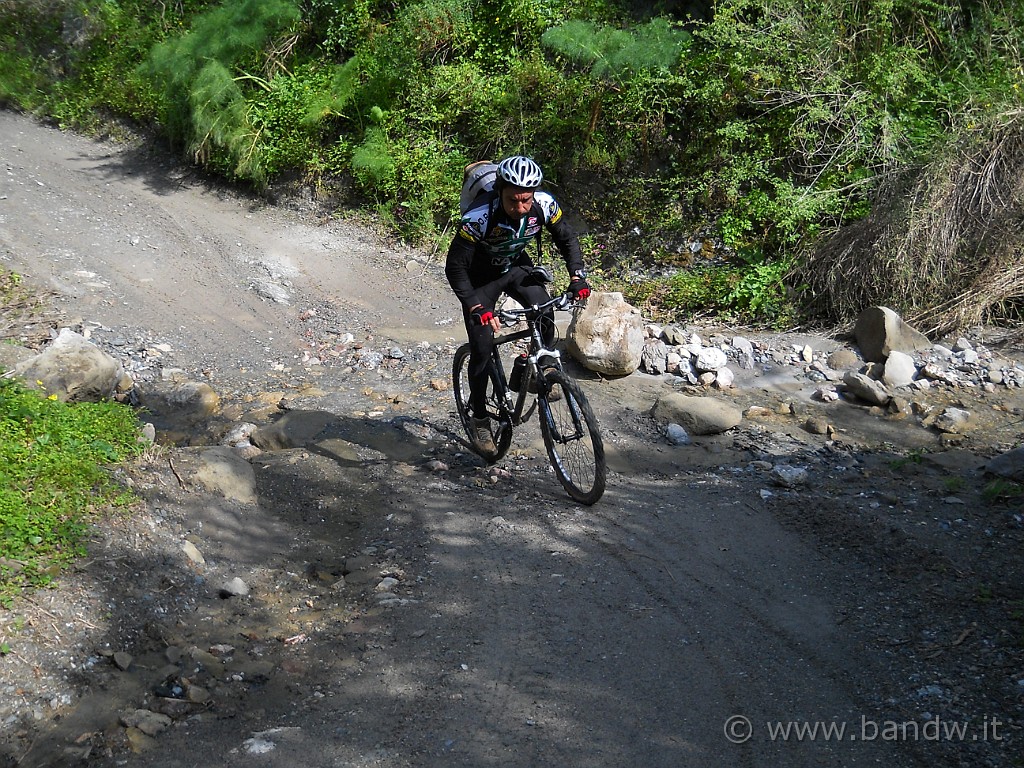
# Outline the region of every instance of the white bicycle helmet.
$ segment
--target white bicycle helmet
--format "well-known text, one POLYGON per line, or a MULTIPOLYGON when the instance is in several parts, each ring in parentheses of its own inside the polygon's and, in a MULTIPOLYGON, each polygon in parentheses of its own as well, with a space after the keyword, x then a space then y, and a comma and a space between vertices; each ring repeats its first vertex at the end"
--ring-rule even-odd
POLYGON ((534 160, 523 156, 512 156, 501 161, 498 166, 497 173, 498 178, 509 185, 529 189, 534 189, 540 186, 543 180, 542 170, 534 160))

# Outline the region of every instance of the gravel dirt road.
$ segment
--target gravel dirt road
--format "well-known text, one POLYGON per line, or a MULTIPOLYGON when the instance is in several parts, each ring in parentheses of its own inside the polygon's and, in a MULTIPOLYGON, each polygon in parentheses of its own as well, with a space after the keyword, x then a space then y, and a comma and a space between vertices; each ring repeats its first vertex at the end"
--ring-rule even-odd
MULTIPOLYGON (((1021 765, 1024 712, 1024 534, 1019 499, 992 498, 980 469, 988 457, 1020 441, 1019 395, 969 393, 975 408, 1009 415, 953 451, 921 427, 849 409, 844 441, 808 434, 794 417, 753 424, 685 446, 669 446, 648 413, 670 382, 639 374, 607 382, 579 371, 608 443, 610 474, 605 498, 589 509, 570 503, 547 468, 535 420, 520 431, 509 458, 493 471, 467 452, 457 433, 449 394, 428 384, 445 378, 462 330, 436 256, 384 243, 371 232, 296 202, 276 207, 205 183, 146 145, 118 147, 44 128, 24 117, 0 111, 0 263, 55 293, 55 310, 113 353, 163 343, 165 357, 150 364, 180 367, 222 393, 228 416, 256 420, 283 399, 335 413, 347 452, 281 451, 253 457, 260 500, 250 505, 213 497, 186 481, 199 447, 169 447, 130 473, 145 501, 128 520, 114 520, 94 534, 89 559, 57 585, 0 614, 0 626, 15 652, 0 659, 0 765, 267 766, 1006 766, 1021 765), (325 340, 349 333, 368 349, 403 349, 403 364, 364 369, 317 358, 325 340), (779 464, 807 467, 810 481, 792 489, 772 483, 770 469, 779 464), (180 679, 203 694, 175 709, 162 686, 180 679), (217 584, 235 575, 252 587, 248 597, 223 598, 217 584), (166 711, 168 723, 144 728, 124 713, 166 711), (201 564, 181 554, 186 539, 206 556, 201 564)), ((747 382, 726 397, 739 405, 810 404, 797 386, 747 382)))

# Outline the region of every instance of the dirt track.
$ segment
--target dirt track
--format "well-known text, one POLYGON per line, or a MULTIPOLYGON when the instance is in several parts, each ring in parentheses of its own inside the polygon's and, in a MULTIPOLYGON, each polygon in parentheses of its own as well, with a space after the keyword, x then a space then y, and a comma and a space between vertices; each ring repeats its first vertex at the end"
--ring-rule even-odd
MULTIPOLYGON (((609 491, 595 508, 574 507, 545 468, 535 423, 528 424, 498 483, 451 436, 450 394, 424 386, 431 376, 445 377, 444 347, 461 337, 455 306, 434 258, 390 247, 353 225, 316 219, 312 210, 278 210, 202 185, 160 157, 71 137, 0 112, 0 257, 4 265, 60 292, 60 311, 94 325, 97 338, 159 340, 174 349, 167 361, 236 396, 316 390, 354 432, 377 430, 367 392, 403 393, 382 402, 383 418, 413 418, 424 427, 425 445, 412 459, 399 439, 344 462, 306 455, 301 472, 271 458, 256 462, 262 502, 244 520, 269 543, 257 559, 189 522, 208 502, 177 489, 167 469, 147 469, 161 523, 115 588, 90 571, 119 626, 98 626, 79 658, 106 644, 157 657, 166 647, 222 638, 274 668, 257 686, 221 679, 211 708, 164 731, 138 753, 96 748, 89 762, 135 766, 247 765, 806 766, 1016 765, 1022 742, 1022 528, 1017 507, 985 502, 978 468, 991 448, 982 441, 923 460, 876 451, 877 432, 832 445, 789 424, 755 425, 684 448, 665 444, 646 414, 665 383, 641 375, 607 383, 583 377, 611 449, 609 491), (352 332, 371 346, 431 344, 436 355, 389 375, 301 365, 310 348, 310 308, 323 329, 352 332), (247 603, 224 603, 174 556, 171 544, 192 533, 216 554, 210 573, 242 573, 255 587, 247 603), (331 568, 368 547, 377 577, 396 574, 399 600, 382 605, 369 587, 337 593, 308 573, 331 568), (149 567, 186 598, 161 616, 156 634, 142 594, 160 592, 156 575, 130 576, 149 567), (843 738, 770 738, 774 722, 841 724, 843 738), (964 738, 915 739, 884 724, 970 723, 964 738), (796 490, 773 486, 767 471, 776 462, 809 466, 811 482, 796 490), (246 743, 260 733, 274 747, 257 756, 246 743), (447 473, 424 470, 425 456, 447 463, 447 473), (300 629, 306 640, 291 646, 277 640, 300 629)), ((79 672, 55 736, 12 728, 0 742, 0 762, 43 765, 79 734, 104 732, 113 715, 152 698, 141 684, 79 672)), ((754 387, 731 396, 740 403, 780 401, 783 395, 754 387)), ((0 681, 17 685, 21 667, 3 658, 0 681)), ((891 439, 905 428, 864 415, 891 439)), ((924 438, 906 424, 907 445, 924 438)))

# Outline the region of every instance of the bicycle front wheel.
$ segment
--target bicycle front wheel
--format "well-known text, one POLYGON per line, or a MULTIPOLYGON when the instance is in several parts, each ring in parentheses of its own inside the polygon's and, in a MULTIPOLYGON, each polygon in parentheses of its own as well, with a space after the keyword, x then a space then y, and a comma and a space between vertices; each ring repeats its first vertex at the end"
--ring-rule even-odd
POLYGON ((455 402, 460 421, 474 451, 491 464, 503 457, 510 447, 512 436, 512 425, 508 415, 508 410, 500 402, 500 391, 495 384, 496 372, 493 365, 489 366, 486 397, 486 407, 496 451, 490 452, 480 451, 473 442, 474 435, 472 422, 473 416, 470 407, 469 363, 470 349, 468 344, 464 344, 457 350, 453 361, 452 382, 455 402))
POLYGON ((605 489, 606 468, 603 444, 596 420, 588 401, 577 383, 561 371, 554 370, 547 373, 547 389, 539 394, 541 431, 550 461, 561 484, 572 498, 586 505, 592 505, 600 499, 605 489))

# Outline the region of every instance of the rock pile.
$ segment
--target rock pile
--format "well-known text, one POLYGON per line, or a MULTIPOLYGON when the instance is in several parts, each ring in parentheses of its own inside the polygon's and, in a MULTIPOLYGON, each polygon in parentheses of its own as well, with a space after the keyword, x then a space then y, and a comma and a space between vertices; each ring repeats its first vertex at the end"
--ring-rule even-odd
POLYGON ((706 343, 698 333, 678 327, 649 324, 645 328, 645 341, 639 369, 651 375, 670 373, 682 378, 687 384, 726 389, 734 385, 737 374, 730 368, 769 370, 778 366, 788 367, 795 376, 802 376, 810 383, 843 382, 853 389, 853 394, 873 404, 885 405, 897 390, 904 388, 925 392, 933 386, 976 387, 991 392, 999 387, 1024 388, 1024 368, 1019 363, 999 358, 988 348, 961 336, 949 346, 937 343, 911 353, 893 349, 880 361, 868 362, 856 349, 866 345, 877 347, 881 343, 858 339, 857 347, 842 347, 831 350, 816 350, 808 345, 794 345, 788 348, 773 348, 771 344, 738 336, 714 335, 706 343), (852 369, 872 385, 848 384, 849 373, 852 369))
MULTIPOLYGON (((706 340, 695 329, 672 325, 645 324, 636 360, 640 371, 675 381, 706 395, 710 389, 726 393, 761 377, 783 377, 795 390, 811 389, 810 400, 867 407, 884 416, 916 417, 920 426, 949 437, 947 444, 975 428, 975 421, 959 393, 964 390, 983 392, 1024 389, 1024 366, 964 337, 945 344, 924 344, 923 337, 887 308, 870 308, 856 324, 856 345, 830 344, 818 350, 807 344, 779 343, 713 332, 706 340)), ((18 362, 16 370, 28 383, 65 398, 113 396, 143 407, 166 439, 182 443, 160 416, 171 413, 179 429, 201 425, 222 412, 220 397, 208 383, 187 380, 184 370, 171 366, 172 346, 146 339, 126 340, 93 335, 102 348, 89 341, 90 329, 82 325, 79 333, 64 328, 43 353, 18 362)), ((336 332, 323 344, 294 359, 295 367, 329 366, 341 374, 372 372, 386 379, 397 375, 417 377, 427 369, 434 370, 453 353, 453 345, 418 344, 404 350, 385 340, 378 346, 370 334, 358 342, 353 334, 336 332)), ((651 413, 673 445, 687 445, 691 435, 716 434, 738 425, 742 414, 732 405, 704 397, 675 398, 665 395, 651 413)), ((599 345, 594 323, 587 348, 634 349, 636 340, 625 330, 599 345)), ((247 433, 234 441, 224 440, 248 460, 263 447, 247 433)), ((619 330, 630 328, 639 314, 619 300, 615 314, 619 330)), ((808 420, 808 432, 833 436, 830 416, 823 414, 808 420)), ((286 409, 321 408, 331 403, 303 403, 301 396, 289 396, 286 409)), ((287 373, 293 368, 268 360, 268 369, 287 373)), ((754 405, 743 416, 756 419, 764 409, 754 405)), ((447 380, 430 385, 443 390, 447 380)))

